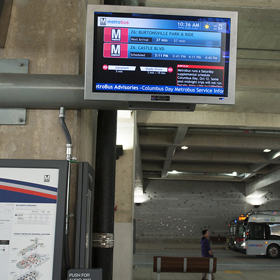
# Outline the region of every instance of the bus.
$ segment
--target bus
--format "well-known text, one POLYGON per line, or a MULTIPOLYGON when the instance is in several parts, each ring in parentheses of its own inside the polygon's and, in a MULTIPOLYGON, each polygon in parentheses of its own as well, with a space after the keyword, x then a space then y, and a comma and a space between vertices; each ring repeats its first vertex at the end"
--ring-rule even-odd
POLYGON ((231 221, 229 225, 228 241, 228 245, 230 249, 235 249, 235 235, 236 231, 237 219, 235 219, 231 221))
POLYGON ((245 215, 241 215, 237 218, 230 222, 229 227, 229 237, 228 244, 230 249, 233 249, 243 253, 245 253, 245 244, 246 232, 247 222, 249 215, 249 214, 245 215))
POLYGON ((270 258, 280 258, 280 212, 274 211, 267 211, 265 212, 259 212, 249 215, 247 222, 245 246, 247 255, 265 255, 270 258))
POLYGON ((249 215, 242 215, 238 217, 238 220, 236 228, 235 241, 235 249, 240 252, 245 253, 245 248, 246 250, 245 244, 246 234, 247 222, 249 215))

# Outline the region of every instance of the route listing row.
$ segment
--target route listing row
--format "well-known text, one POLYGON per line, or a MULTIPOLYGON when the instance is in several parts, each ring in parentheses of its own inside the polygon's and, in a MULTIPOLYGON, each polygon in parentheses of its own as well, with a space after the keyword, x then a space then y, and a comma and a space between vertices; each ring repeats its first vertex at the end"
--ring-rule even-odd
POLYGON ((104 43, 103 48, 103 58, 122 58, 149 59, 172 60, 194 61, 207 62, 215 62, 219 63, 221 59, 220 48, 189 47, 185 46, 152 45, 136 44, 120 44, 104 43))

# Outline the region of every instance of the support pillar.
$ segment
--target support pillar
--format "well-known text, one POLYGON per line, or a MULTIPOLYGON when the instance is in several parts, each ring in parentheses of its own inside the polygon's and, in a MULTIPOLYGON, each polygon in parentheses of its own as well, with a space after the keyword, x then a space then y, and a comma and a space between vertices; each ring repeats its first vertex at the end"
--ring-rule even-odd
POLYGON ((115 216, 115 238, 114 253, 113 276, 113 280, 129 280, 133 279, 133 228, 134 206, 134 182, 136 181, 135 176, 135 149, 136 145, 135 141, 136 117, 136 112, 120 111, 118 115, 117 136, 117 144, 122 145, 123 147, 123 154, 116 162, 116 179, 115 202, 116 207, 115 216))

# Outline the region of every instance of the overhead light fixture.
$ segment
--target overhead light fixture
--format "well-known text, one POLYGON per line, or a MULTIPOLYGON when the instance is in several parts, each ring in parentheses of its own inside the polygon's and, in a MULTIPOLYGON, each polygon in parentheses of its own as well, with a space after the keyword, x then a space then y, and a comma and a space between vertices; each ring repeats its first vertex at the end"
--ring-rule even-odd
POLYGON ((264 191, 258 190, 251 194, 246 196, 246 202, 252 205, 256 208, 261 205, 267 202, 265 195, 268 192, 264 191))
POLYGON ((175 170, 172 171, 167 173, 172 174, 176 174, 181 173, 175 170))
POLYGON ((134 203, 138 206, 142 203, 148 200, 147 196, 145 196, 143 192, 143 188, 141 187, 135 187, 134 192, 134 203))
POLYGON ((233 176, 237 176, 237 172, 233 172, 232 174, 233 176))
POLYGON ((271 149, 264 149, 263 152, 267 153, 271 152, 271 149))
POLYGON ((268 191, 260 191, 258 190, 246 196, 248 198, 260 198, 264 196, 267 192, 268 191))
POLYGON ((189 148, 186 146, 182 146, 181 149, 183 150, 187 150, 189 148))
POLYGON ((279 152, 275 152, 272 157, 272 160, 274 160, 280 157, 280 152, 278 151, 279 152))

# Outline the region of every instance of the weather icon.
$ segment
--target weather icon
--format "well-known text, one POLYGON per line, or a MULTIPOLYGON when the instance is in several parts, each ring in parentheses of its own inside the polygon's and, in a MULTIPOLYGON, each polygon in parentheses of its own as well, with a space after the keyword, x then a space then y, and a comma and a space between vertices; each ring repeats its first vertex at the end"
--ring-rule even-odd
POLYGON ((207 30, 209 30, 211 27, 209 23, 205 23, 204 25, 204 29, 207 30))

